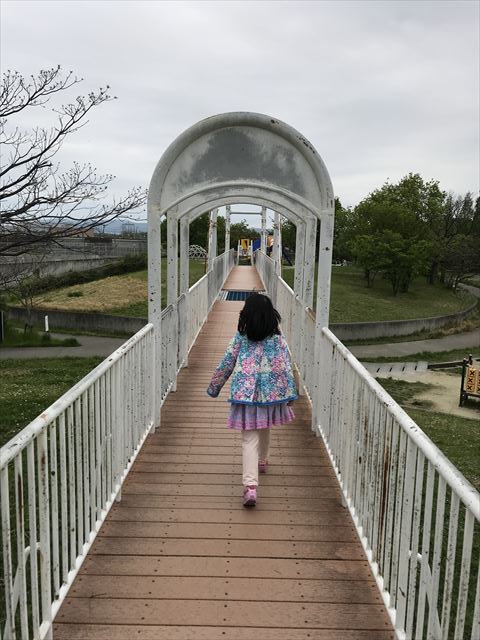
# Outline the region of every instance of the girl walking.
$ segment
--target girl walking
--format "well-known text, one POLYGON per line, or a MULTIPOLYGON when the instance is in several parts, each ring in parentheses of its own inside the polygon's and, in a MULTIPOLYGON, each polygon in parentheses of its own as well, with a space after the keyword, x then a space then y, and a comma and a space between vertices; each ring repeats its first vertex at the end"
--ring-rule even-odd
POLYGON ((248 298, 239 316, 238 331, 230 342, 223 358, 214 373, 206 393, 215 398, 233 372, 229 401, 231 406, 227 427, 242 431, 244 506, 255 506, 257 499, 258 473, 267 472, 270 432, 270 427, 291 422, 295 417, 290 403, 297 398, 297 394, 288 347, 279 329, 280 316, 267 296, 255 293, 248 298))

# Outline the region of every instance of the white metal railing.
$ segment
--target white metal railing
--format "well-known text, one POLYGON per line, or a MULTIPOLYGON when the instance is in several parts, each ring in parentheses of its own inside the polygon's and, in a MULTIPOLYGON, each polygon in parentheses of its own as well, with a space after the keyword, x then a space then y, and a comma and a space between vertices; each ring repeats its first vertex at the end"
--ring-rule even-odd
POLYGON ((299 370, 301 382, 317 410, 318 423, 313 426, 323 439, 341 487, 346 505, 349 509, 393 623, 398 638, 414 640, 480 640, 480 581, 479 562, 480 540, 480 495, 414 422, 376 381, 346 347, 326 328, 321 331, 320 358, 322 372, 315 370, 315 314, 306 308, 285 282, 273 274, 267 257, 257 255, 257 267, 266 287, 282 317, 282 327, 299 370))
MULTIPOLYGON (((1 530, 5 603, 4 621, 0 610, 0 637, 4 640, 51 638, 53 620, 114 501, 120 499, 122 484, 146 437, 153 428, 154 337, 153 324, 149 323, 32 422, 0 450, 1 530)), ((234 262, 234 252, 230 251, 215 260, 212 269, 187 293, 163 310, 161 318, 161 402, 175 385, 177 374, 234 262)))
POLYGON ((209 312, 233 266, 235 266, 235 252, 232 248, 231 250, 218 256, 213 260, 212 269, 191 287, 189 291, 188 303, 188 307, 182 303, 182 313, 187 314, 186 331, 188 347, 187 351, 181 349, 183 356, 181 360, 186 362, 186 355, 193 344, 207 317, 209 312))
POLYGON ((51 637, 51 622, 108 512, 119 492, 124 479, 152 425, 151 382, 153 339, 152 325, 148 324, 73 387, 0 450, 2 537, 6 618, 2 636, 6 640, 51 637))

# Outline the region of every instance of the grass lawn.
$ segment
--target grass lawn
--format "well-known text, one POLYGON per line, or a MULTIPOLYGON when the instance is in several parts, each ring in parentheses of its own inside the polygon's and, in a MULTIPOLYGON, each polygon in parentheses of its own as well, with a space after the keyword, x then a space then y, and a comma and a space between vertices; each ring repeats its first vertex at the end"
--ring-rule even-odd
MULTIPOLYGON (((147 317, 148 313, 147 290, 147 269, 135 272, 117 276, 112 276, 91 282, 47 292, 36 299, 41 308, 104 313, 116 315, 140 317, 147 317)), ((203 276, 205 267, 204 261, 191 259, 190 264, 189 281, 191 286, 203 276)), ((166 259, 162 259, 162 306, 166 306, 166 259)))
MULTIPOLYGON (((440 286, 431 286, 425 283, 424 277, 415 280, 409 293, 394 297, 391 293, 390 286, 386 281, 379 279, 371 290, 366 286, 361 271, 351 267, 332 267, 331 322, 348 322, 386 320, 396 320, 445 315, 466 308, 473 299, 469 295, 461 297, 440 286)), ((48 292, 38 298, 42 308, 61 309, 75 311, 101 312, 117 315, 147 317, 147 270, 118 276, 113 276, 92 282, 48 292)), ((190 287, 204 275, 204 261, 190 259, 190 287)), ((162 305, 166 304, 166 259, 162 259, 162 305)), ((282 276, 289 285, 293 287, 294 267, 284 266, 282 276)))
MULTIPOLYGON (((395 297, 391 291, 391 285, 385 280, 379 279, 375 281, 373 288, 367 288, 362 272, 351 267, 332 267, 330 318, 331 323, 352 322, 361 322, 385 320, 404 320, 425 317, 432 317, 451 314, 468 307, 474 302, 474 298, 469 295, 456 295, 453 291, 439 285, 430 285, 425 282, 425 278, 416 278, 412 283, 409 292, 395 297)), ((282 277, 293 289, 294 275, 294 267, 283 266, 282 271, 282 277)))
POLYGON ((64 339, 52 338, 49 334, 33 329, 27 332, 12 326, 7 325, 5 330, 4 341, 0 343, 0 348, 19 347, 40 347, 63 346, 79 346, 79 342, 74 338, 68 338, 64 339))
POLYGON ((0 446, 2 446, 90 371, 101 362, 103 358, 53 358, 21 360, 8 359, 0 361, 0 378, 2 382, 0 386, 0 446))
POLYGON ((405 410, 427 435, 475 487, 480 491, 480 420, 476 420, 428 410, 427 403, 417 403, 414 396, 423 391, 427 391, 432 385, 417 382, 413 383, 402 380, 385 379, 376 379, 405 410))

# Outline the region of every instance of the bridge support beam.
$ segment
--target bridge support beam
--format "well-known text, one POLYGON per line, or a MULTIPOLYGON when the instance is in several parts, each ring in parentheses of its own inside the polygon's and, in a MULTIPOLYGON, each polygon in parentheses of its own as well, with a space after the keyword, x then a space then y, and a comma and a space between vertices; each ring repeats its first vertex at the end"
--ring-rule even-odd
POLYGON ((315 431, 319 424, 325 429, 330 418, 330 394, 332 390, 333 376, 332 365, 328 366, 329 359, 328 346, 322 331, 323 327, 328 327, 329 317, 329 307, 331 280, 331 266, 333 242, 333 232, 334 210, 333 202, 331 207, 322 211, 320 226, 316 308, 315 320, 315 368, 318 373, 316 379, 316 384, 314 388, 314 396, 317 400, 312 408, 312 427, 315 431))
POLYGON ((210 213, 209 235, 208 240, 208 268, 209 272, 212 269, 214 260, 217 256, 217 223, 218 209, 213 209, 210 213))
MULTIPOLYGON (((230 249, 230 237, 231 215, 231 205, 226 205, 225 222, 225 245, 224 252, 227 253, 230 249)), ((227 275, 228 266, 225 262, 225 268, 224 279, 226 279, 227 275)))
POLYGON ((261 211, 261 243, 260 250, 264 253, 266 253, 267 229, 266 231, 266 207, 262 206, 261 211))
POLYGON ((184 296, 181 302, 182 307, 179 313, 179 362, 183 362, 184 367, 188 366, 188 331, 189 303, 188 293, 189 289, 189 221, 187 217, 180 218, 180 271, 179 294, 184 296))
POLYGON ((274 212, 274 233, 273 254, 273 258, 275 265, 275 270, 277 274, 281 276, 281 232, 280 215, 278 212, 274 212))
POLYGON ((150 386, 152 413, 151 419, 152 425, 152 433, 160 424, 160 416, 162 396, 162 383, 161 379, 162 363, 161 309, 161 248, 160 213, 156 204, 149 204, 151 213, 149 222, 148 241, 148 312, 149 322, 153 323, 154 339, 154 348, 152 369, 150 373, 150 386))
MULTIPOLYGON (((304 263, 303 288, 302 297, 306 306, 313 309, 314 281, 315 270, 316 252, 317 224, 317 220, 312 217, 306 220, 304 254, 304 263)), ((327 318, 328 316, 328 307, 327 309, 327 318)))

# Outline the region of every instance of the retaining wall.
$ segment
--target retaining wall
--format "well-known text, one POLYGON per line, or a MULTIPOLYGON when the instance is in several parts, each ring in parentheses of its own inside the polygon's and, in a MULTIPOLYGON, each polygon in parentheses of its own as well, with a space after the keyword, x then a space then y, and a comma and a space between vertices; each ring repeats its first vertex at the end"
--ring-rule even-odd
MULTIPOLYGON (((45 315, 48 315, 50 331, 56 328, 71 329, 73 334, 76 331, 86 331, 112 333, 116 333, 128 335, 133 335, 147 323, 146 319, 142 318, 118 316, 95 313, 59 311, 47 309, 37 310, 32 311, 32 320, 34 325, 44 326, 44 321, 45 315)), ((8 312, 8 318, 13 321, 23 323, 26 321, 26 313, 23 308, 9 307, 8 312)))
MULTIPOLYGON (((331 330, 341 341, 352 340, 358 340, 409 335, 422 331, 432 331, 461 321, 472 315, 476 307, 476 302, 468 308, 455 314, 430 318, 396 321, 392 321, 349 323, 335 323, 330 325, 331 330)), ((44 326, 44 316, 48 315, 50 328, 55 330, 55 327, 75 330, 124 334, 131 335, 135 333, 147 323, 147 319, 143 318, 118 316, 105 314, 48 310, 33 310, 32 315, 33 323, 40 326, 44 326)), ((8 313, 9 318, 16 322, 25 323, 26 313, 24 309, 10 306, 8 313)))
POLYGON ((377 338, 409 335, 424 331, 431 332, 452 324, 458 323, 466 319, 474 313, 477 303, 476 301, 471 306, 464 310, 453 314, 442 316, 427 318, 393 321, 368 322, 350 323, 335 323, 330 325, 331 330, 341 341, 352 340, 374 339, 377 338))

